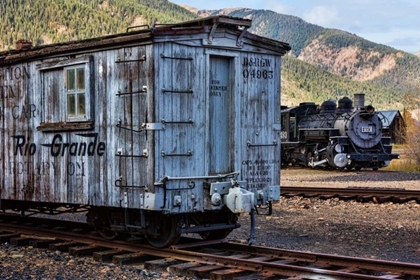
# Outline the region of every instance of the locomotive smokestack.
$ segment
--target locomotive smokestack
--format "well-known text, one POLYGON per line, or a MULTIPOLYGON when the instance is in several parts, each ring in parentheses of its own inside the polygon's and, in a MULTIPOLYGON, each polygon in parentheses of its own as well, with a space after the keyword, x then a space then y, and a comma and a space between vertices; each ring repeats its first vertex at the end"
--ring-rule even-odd
POLYGON ((357 109, 364 108, 365 104, 364 106, 365 100, 365 94, 363 93, 357 93, 359 94, 354 94, 354 108, 357 109))

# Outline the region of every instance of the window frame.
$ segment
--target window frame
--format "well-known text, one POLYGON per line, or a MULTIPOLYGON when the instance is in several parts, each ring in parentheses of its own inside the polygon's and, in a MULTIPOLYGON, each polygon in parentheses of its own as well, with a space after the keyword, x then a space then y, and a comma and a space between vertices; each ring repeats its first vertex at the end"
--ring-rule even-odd
POLYGON ((63 80, 64 86, 63 95, 65 95, 65 104, 64 108, 65 108, 66 121, 70 122, 75 121, 87 121, 86 106, 86 65, 82 64, 76 64, 64 68, 63 80), (83 88, 79 88, 79 70, 83 68, 83 88), (72 87, 73 88, 69 89, 70 85, 69 76, 70 71, 75 73, 72 81, 72 87), (79 101, 80 103, 79 97, 83 96, 83 112, 79 112, 80 106, 79 101), (72 95, 74 98, 74 105, 70 109, 70 103, 69 99, 72 95), (71 109, 73 109, 74 113, 70 114, 71 109))
MULTIPOLYGON (((93 110, 94 98, 94 92, 93 88, 94 84, 92 67, 93 61, 93 56, 89 55, 70 59, 49 61, 37 65, 37 69, 39 70, 41 81, 40 90, 43 96, 43 105, 45 103, 51 93, 45 92, 43 84, 45 79, 44 75, 50 70, 61 72, 61 81, 57 88, 61 88, 57 94, 59 100, 60 112, 56 114, 55 122, 47 121, 44 115, 37 129, 43 131, 55 131, 78 130, 88 130, 93 129, 93 120, 94 114, 93 110), (67 71, 70 69, 80 69, 84 68, 84 90, 79 91, 79 93, 84 92, 84 114, 80 115, 70 116, 68 112, 68 92, 67 88, 68 84, 67 79, 67 71)), ((48 114, 53 113, 48 110, 46 104, 44 107, 44 114, 48 114)), ((76 79, 74 83, 78 83, 76 79)))

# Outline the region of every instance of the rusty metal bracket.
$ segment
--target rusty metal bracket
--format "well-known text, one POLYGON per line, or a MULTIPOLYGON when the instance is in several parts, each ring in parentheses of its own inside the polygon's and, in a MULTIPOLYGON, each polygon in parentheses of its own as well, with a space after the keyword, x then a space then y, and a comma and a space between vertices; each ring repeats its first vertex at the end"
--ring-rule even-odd
POLYGON ((247 30, 248 29, 243 26, 238 26, 238 29, 243 31, 241 32, 242 33, 238 36, 236 44, 239 47, 243 47, 243 43, 242 39, 244 35, 247 30))
POLYGON ((212 44, 213 38, 214 35, 218 26, 218 22, 216 22, 214 23, 208 38, 208 44, 212 44))

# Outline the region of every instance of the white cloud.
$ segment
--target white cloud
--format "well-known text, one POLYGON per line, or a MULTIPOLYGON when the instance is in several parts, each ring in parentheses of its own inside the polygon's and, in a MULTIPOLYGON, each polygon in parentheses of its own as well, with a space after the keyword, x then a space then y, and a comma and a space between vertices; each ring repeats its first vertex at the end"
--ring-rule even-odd
POLYGON ((303 19, 308 22, 319 25, 323 27, 334 27, 334 25, 340 22, 337 9, 335 7, 319 6, 315 6, 310 10, 308 11, 303 14, 303 19))
POLYGON ((271 10, 278 13, 290 15, 294 13, 294 8, 290 6, 281 4, 278 0, 267 0, 264 6, 264 9, 271 10))

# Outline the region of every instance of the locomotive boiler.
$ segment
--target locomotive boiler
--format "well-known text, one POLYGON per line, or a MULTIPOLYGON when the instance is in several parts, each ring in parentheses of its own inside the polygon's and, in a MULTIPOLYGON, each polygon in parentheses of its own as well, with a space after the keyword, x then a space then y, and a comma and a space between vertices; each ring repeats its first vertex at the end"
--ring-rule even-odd
POLYGON ((382 131, 383 127, 382 120, 385 116, 376 112, 373 106, 364 104, 364 94, 354 94, 355 105, 349 97, 340 98, 338 105, 332 100, 324 101, 320 107, 311 102, 301 103, 298 107, 288 108, 283 107, 281 111, 282 123, 282 152, 282 165, 286 166, 290 164, 294 165, 316 167, 326 167, 340 169, 352 169, 371 168, 375 170, 382 167, 388 166, 391 160, 399 158, 399 154, 393 154, 389 137, 384 137, 382 131))
POLYGON ((280 91, 281 56, 291 49, 288 44, 254 35, 247 31, 252 22, 248 19, 219 16, 174 24, 136 27, 128 29, 126 33, 58 44, 21 48, 0 53, 0 147, 0 209, 5 212, 16 211, 20 214, 75 212, 87 210, 87 223, 95 227, 102 236, 110 239, 127 234, 144 236, 155 247, 166 247, 177 242, 183 233, 197 233, 205 239, 223 238, 240 225, 237 221, 239 214, 251 214, 250 244, 255 232, 255 214, 271 214, 271 203, 278 202, 280 195, 280 91))

